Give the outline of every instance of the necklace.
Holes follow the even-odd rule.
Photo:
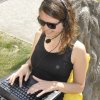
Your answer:
[[[50,38],[45,40],[46,43],[50,43],[51,41],[52,40],[59,36],[61,33],[61,32],[54,37],[50,39]]]

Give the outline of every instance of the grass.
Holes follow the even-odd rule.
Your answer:
[[[32,45],[16,38],[12,37],[5,33],[1,32],[0,33],[0,78],[1,78],[11,73],[20,67],[22,63],[24,63],[29,57],[31,53]]]

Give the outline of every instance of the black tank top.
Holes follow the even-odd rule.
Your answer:
[[[45,34],[42,34],[39,40],[33,53],[31,58],[32,66],[32,74],[36,75],[36,76],[45,80],[52,80],[66,82],[68,78],[73,67],[73,64],[71,62],[71,58],[72,48],[68,47],[66,47],[66,49],[64,53],[63,54],[55,53],[51,53],[46,51],[44,47]]]
[[[69,76],[71,71],[73,68],[73,64],[71,62],[71,58],[72,48],[68,47],[66,47],[65,52],[63,54],[55,53],[47,52],[44,47],[45,34],[43,33],[40,37],[40,38],[36,46],[31,58],[32,68],[32,74],[41,79],[52,81],[57,81],[66,82]],[[62,100],[61,97],[60,99],[56,99],[58,100]]]

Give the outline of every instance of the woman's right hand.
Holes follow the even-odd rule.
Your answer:
[[[13,85],[14,81],[15,83],[16,78],[20,77],[19,78],[19,84],[20,88],[22,85],[23,79],[23,77],[25,81],[27,81],[29,77],[29,76],[31,73],[30,68],[29,70],[29,65],[28,64],[24,64],[20,67],[22,68],[19,68],[16,72],[11,75],[10,75],[8,79],[10,84]],[[24,76],[25,76],[25,77],[24,78]]]

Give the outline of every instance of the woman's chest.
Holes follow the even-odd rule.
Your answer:
[[[34,60],[36,61],[34,65],[33,64],[33,69],[40,72],[37,73],[45,74],[44,77],[46,75],[52,77],[53,80],[57,80],[62,81],[66,80],[69,75],[71,70],[72,70],[72,66],[70,61],[66,59],[65,55],[59,55],[55,54],[57,55],[53,54],[55,55],[51,54],[53,55],[49,54],[51,55],[48,54],[48,55],[40,57],[39,56]],[[34,61],[33,62],[34,64]]]

